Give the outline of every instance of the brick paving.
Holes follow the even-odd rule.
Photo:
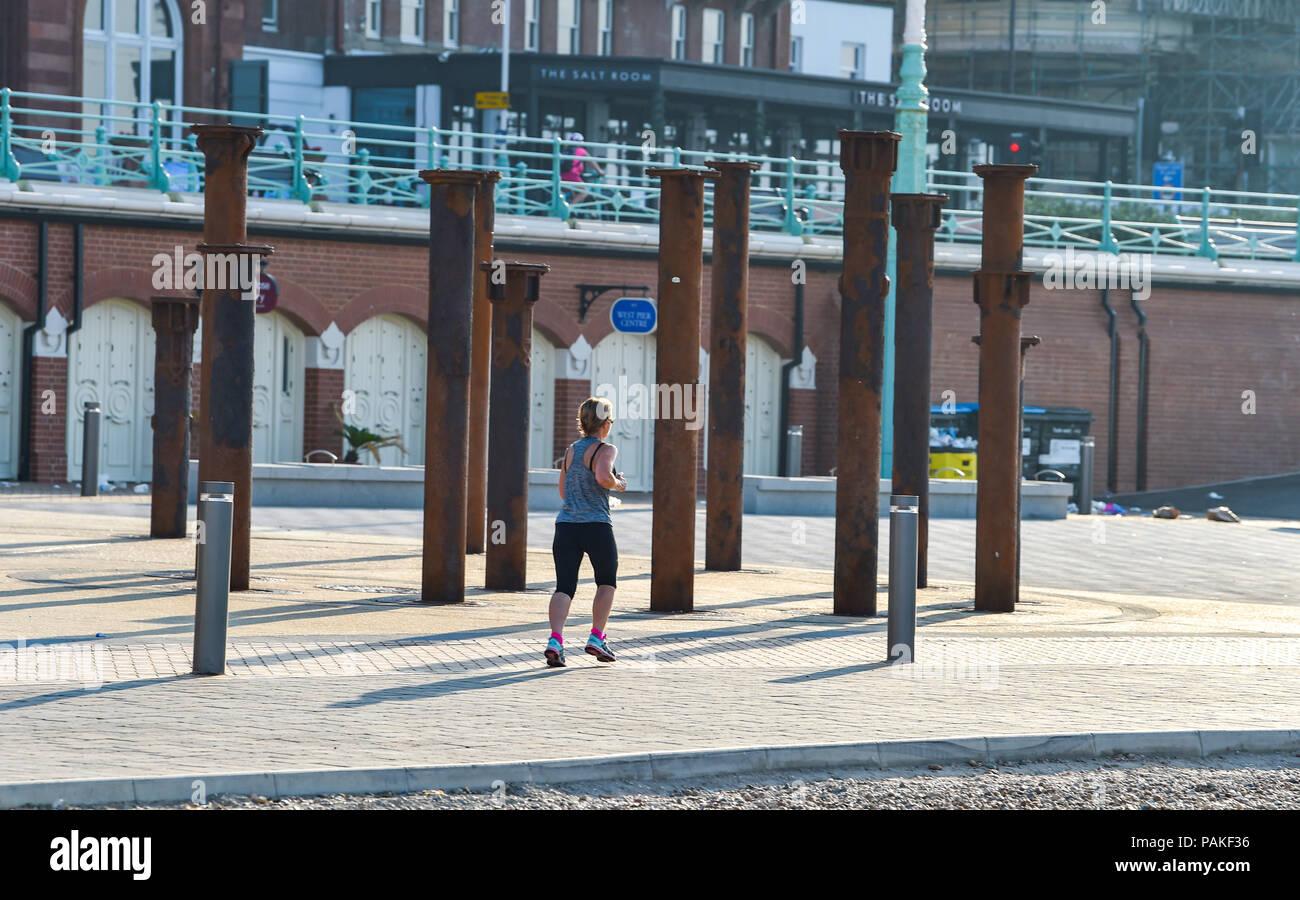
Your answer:
[[[620,591],[610,629],[621,661],[604,667],[580,652],[591,588],[583,586],[568,629],[570,668],[550,671],[540,665],[549,574],[545,550],[529,554],[534,589],[517,595],[473,590],[462,607],[432,607],[417,603],[419,537],[377,532],[418,519],[418,513],[339,510],[324,519],[297,510],[260,525],[254,544],[254,591],[232,597],[228,677],[200,678],[188,675],[193,607],[190,542],[142,540],[139,500],[48,501],[27,497],[7,503],[0,528],[0,781],[500,761],[708,747],[1058,732],[1300,727],[1300,608],[1276,585],[1294,585],[1294,535],[1284,523],[1107,522],[1106,571],[1090,564],[1092,522],[1076,519],[1026,528],[1026,587],[1020,612],[1005,617],[972,612],[967,582],[940,579],[920,596],[917,662],[904,668],[884,664],[884,618],[848,619],[831,615],[824,547],[811,529],[796,570],[779,537],[763,552],[765,528],[778,535],[789,523],[745,522],[754,555],[742,573],[698,573],[696,612],[671,617],[648,613],[648,561],[625,549]],[[1030,576],[1029,549],[1073,554],[1069,591]],[[645,538],[645,517],[620,520],[625,548]],[[940,522],[955,547],[973,523]],[[1202,580],[1185,576],[1184,557],[1216,573]],[[470,585],[482,576],[481,556],[469,561]],[[1177,552],[1180,561],[1158,566],[1154,557]]]

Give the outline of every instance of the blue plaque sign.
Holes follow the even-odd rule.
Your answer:
[[[610,312],[611,321],[616,331],[635,334],[649,334],[655,331],[657,324],[657,309],[652,299],[641,297],[621,297],[613,302]]]

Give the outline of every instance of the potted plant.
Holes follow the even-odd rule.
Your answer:
[[[395,445],[405,456],[406,451],[399,434],[385,436],[365,428],[347,424],[339,414],[339,420],[342,427],[333,434],[344,437],[350,447],[342,460],[346,463],[359,464],[359,452],[369,451],[374,458],[376,466],[380,464],[379,450]]]

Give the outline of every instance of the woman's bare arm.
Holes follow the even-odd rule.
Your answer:
[[[565,474],[571,462],[572,445],[565,451],[564,461],[562,465],[560,477],[558,483],[558,488],[561,499],[565,499]]]
[[[609,490],[616,490],[621,491],[626,490],[627,482],[623,476],[614,474],[614,464],[618,451],[613,445],[607,445],[611,448],[606,452],[603,446],[598,447],[597,452],[600,456],[596,461],[595,470],[596,478],[599,484]]]

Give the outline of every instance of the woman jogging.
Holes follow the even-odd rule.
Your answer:
[[[603,663],[616,661],[604,632],[612,608],[616,586],[618,559],[610,514],[609,490],[625,491],[627,480],[613,468],[618,449],[605,441],[613,424],[612,405],[607,399],[590,397],[581,404],[576,422],[582,437],[571,445],[564,456],[559,486],[563,504],[556,520],[553,548],[557,585],[549,605],[549,619],[552,632],[544,653],[548,667],[566,666],[563,644],[562,629],[577,587],[579,568],[584,554],[590,559],[597,587],[593,605],[593,626],[584,651]]]

